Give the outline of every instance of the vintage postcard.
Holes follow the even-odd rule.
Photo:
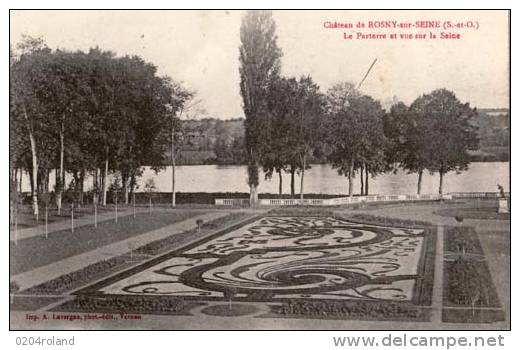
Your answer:
[[[9,164],[10,188],[9,257],[10,329],[15,330],[292,330],[336,329],[341,330],[510,330],[510,139],[510,12],[506,10],[327,10],[145,10],[10,10],[9,67]]]

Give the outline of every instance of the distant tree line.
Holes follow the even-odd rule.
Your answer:
[[[309,158],[313,156],[324,157],[340,174],[348,178],[348,194],[353,197],[354,179],[357,175],[361,180],[361,193],[369,194],[369,177],[399,169],[418,174],[417,193],[421,192],[422,177],[425,171],[440,174],[439,194],[443,194],[443,182],[445,174],[452,171],[460,172],[466,170],[471,159],[467,151],[476,149],[478,145],[477,129],[471,121],[477,114],[476,109],[458,100],[454,93],[445,89],[440,89],[418,97],[409,107],[402,103],[396,103],[387,114],[380,103],[369,96],[363,94],[350,82],[339,82],[323,94],[309,75],[300,78],[284,77],[280,75],[282,51],[277,45],[276,26],[270,11],[249,11],[243,18],[240,35],[240,87],[245,117],[245,141],[251,204],[256,204],[259,169],[263,168],[267,179],[278,173],[280,195],[282,191],[282,172],[288,172],[291,176],[291,194],[294,194],[294,174],[300,174],[300,198],[303,199],[305,171],[310,168]]]
[[[224,120],[213,118],[205,118],[203,119],[195,119],[185,120],[182,122],[185,133],[185,139],[179,156],[180,160],[183,164],[208,164],[231,165],[240,165],[245,164],[246,160],[244,152],[244,119],[234,119]]]
[[[136,187],[136,179],[142,174],[142,164],[164,164],[167,151],[171,154],[171,164],[175,164],[175,145],[179,142],[181,127],[179,119],[186,102],[194,95],[168,77],[158,77],[156,67],[137,56],[118,57],[112,52],[94,48],[86,52],[79,51],[73,52],[49,49],[42,39],[26,37],[14,49],[10,51],[10,170],[11,186],[16,192],[19,175],[22,169],[29,172],[34,214],[38,214],[39,195],[48,201],[49,173],[54,170],[56,174],[53,195],[59,212],[65,187],[65,173],[72,174],[74,181],[68,186],[82,197],[85,175],[93,175],[93,186],[97,203],[107,204],[108,175],[116,172],[121,181],[121,191],[127,204],[129,195]]]
[[[244,151],[244,118],[237,118],[224,120],[215,118],[204,118],[200,119],[190,119],[182,121],[182,126],[185,131],[185,138],[179,151],[178,164],[189,165],[213,164],[220,165],[243,165],[247,164]],[[468,150],[472,162],[482,162],[509,161],[509,111],[505,109],[477,109],[478,115],[472,122],[478,130],[479,146],[477,150]],[[318,157],[314,156],[310,159],[312,164],[327,164],[327,158],[322,155]]]
[[[185,132],[185,139],[179,151],[178,164],[189,165],[215,164],[220,165],[243,165],[247,164],[244,151],[244,118],[237,118],[224,120],[215,118],[204,118],[183,120],[182,125]],[[478,117],[472,121],[478,129],[479,145],[478,149],[469,151],[472,162],[503,161],[509,161],[509,113],[507,109],[494,110],[478,109]],[[318,157],[314,156],[310,159],[312,164],[327,164],[327,158],[322,155]],[[391,106],[386,108],[388,112]]]

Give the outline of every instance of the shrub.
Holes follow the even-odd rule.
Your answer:
[[[449,291],[448,296],[450,301],[459,305],[469,305],[473,307],[478,306],[489,306],[490,302],[490,287],[492,287],[487,280],[483,279],[481,273],[481,269],[476,262],[459,258],[449,266]]]
[[[471,227],[451,227],[446,230],[445,235],[445,251],[464,254],[470,253],[475,254],[484,254],[477,236],[473,228]]]
[[[173,298],[169,296],[159,296],[137,295],[127,296],[123,295],[109,296],[101,296],[97,297],[81,295],[73,300],[60,305],[59,309],[63,311],[69,311],[76,310],[94,312],[106,311],[111,312],[138,313],[156,312],[173,313],[182,312],[185,306],[184,300],[177,298]]]
[[[196,220],[197,228],[198,226],[198,230],[200,233],[201,227],[204,222],[203,220],[199,218],[199,219]]]
[[[51,280],[25,290],[24,292],[30,294],[60,294],[75,287],[80,283],[84,282],[88,282],[93,278],[98,277],[100,274],[109,272],[119,267],[127,262],[127,257],[123,256],[119,256],[107,260],[103,260],[76,271],[63,275]]]
[[[291,300],[279,306],[273,308],[275,313],[286,316],[297,316],[319,318],[334,318],[347,319],[351,318],[358,319],[416,319],[422,316],[421,310],[408,303],[376,302],[358,300],[354,302],[330,301],[300,300]]]
[[[409,220],[397,218],[392,218],[372,215],[366,214],[355,214],[347,218],[347,220],[371,224],[384,225],[406,227],[410,228],[423,227],[433,227],[432,223],[424,221],[413,220]]]

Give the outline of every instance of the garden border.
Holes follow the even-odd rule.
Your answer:
[[[505,313],[490,272],[486,256],[474,227],[465,226],[461,227],[453,226],[448,226],[444,236],[444,254],[443,293],[443,305],[442,318],[443,322],[464,323],[489,323],[505,320]],[[478,280],[480,288],[484,287],[488,296],[488,300],[485,304],[471,305],[466,302],[456,303],[450,297],[450,292],[454,292],[454,288],[459,286],[452,286],[450,276],[454,267],[457,262],[468,265],[467,273],[458,275],[454,280],[461,281],[457,284],[465,285],[467,280]],[[458,248],[459,240],[462,245],[468,244],[468,255],[462,246],[463,253],[454,249]],[[458,257],[456,260],[446,260],[447,253]],[[468,295],[458,293],[458,297],[463,301]],[[475,259],[477,255],[479,259]]]

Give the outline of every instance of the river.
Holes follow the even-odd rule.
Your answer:
[[[176,166],[176,191],[183,192],[249,192],[246,180],[246,166],[230,166],[200,165],[198,166]],[[477,162],[471,163],[468,170],[459,174],[451,172],[444,177],[444,192],[497,192],[497,184],[501,184],[509,192],[509,162]],[[314,165],[305,173],[304,188],[304,193],[345,194],[348,190],[348,181],[346,177],[338,175],[336,170],[327,165]],[[371,194],[412,194],[416,193],[418,175],[399,172],[395,174],[384,174],[370,179],[369,188]],[[153,171],[147,168],[139,182],[142,190],[146,179],[153,178],[158,190],[164,192],[171,191],[171,166],[156,175]],[[422,194],[438,193],[439,175],[426,173],[423,175]],[[262,172],[259,192],[278,193],[278,174],[274,175],[272,180],[265,180]],[[290,193],[290,174],[283,174],[283,193]],[[360,179],[355,178],[355,194],[360,192]],[[296,175],[296,193],[300,188],[300,178]]]
[[[176,167],[176,191],[181,192],[249,192],[246,180],[246,166],[189,165]],[[509,192],[509,162],[476,162],[471,163],[468,170],[459,174],[451,172],[446,175],[444,181],[444,193],[455,192],[497,192],[497,184],[501,184],[505,190]],[[327,165],[315,165],[305,172],[304,193],[345,194],[348,190],[348,181],[346,177],[338,175],[336,170]],[[387,173],[370,179],[369,188],[371,194],[412,194],[416,193],[418,174],[408,174],[401,171],[396,174]],[[144,184],[148,179],[153,178],[158,192],[171,192],[171,166],[156,174],[151,168],[145,167],[143,175],[139,180],[139,191],[143,190]],[[438,192],[439,175],[423,174],[422,194],[433,194]],[[259,192],[278,193],[278,174],[274,176],[272,180],[265,180],[262,171]],[[290,193],[290,174],[283,174],[283,193]],[[29,178],[25,172],[22,182],[22,191],[30,191]],[[88,176],[85,182],[85,190],[92,189],[92,179]],[[295,181],[295,189],[299,194],[300,184],[300,178],[297,174]],[[355,178],[355,194],[360,192],[360,180]],[[51,188],[54,183],[54,174],[50,173],[50,180]],[[67,184],[71,179],[71,175],[66,175]]]

